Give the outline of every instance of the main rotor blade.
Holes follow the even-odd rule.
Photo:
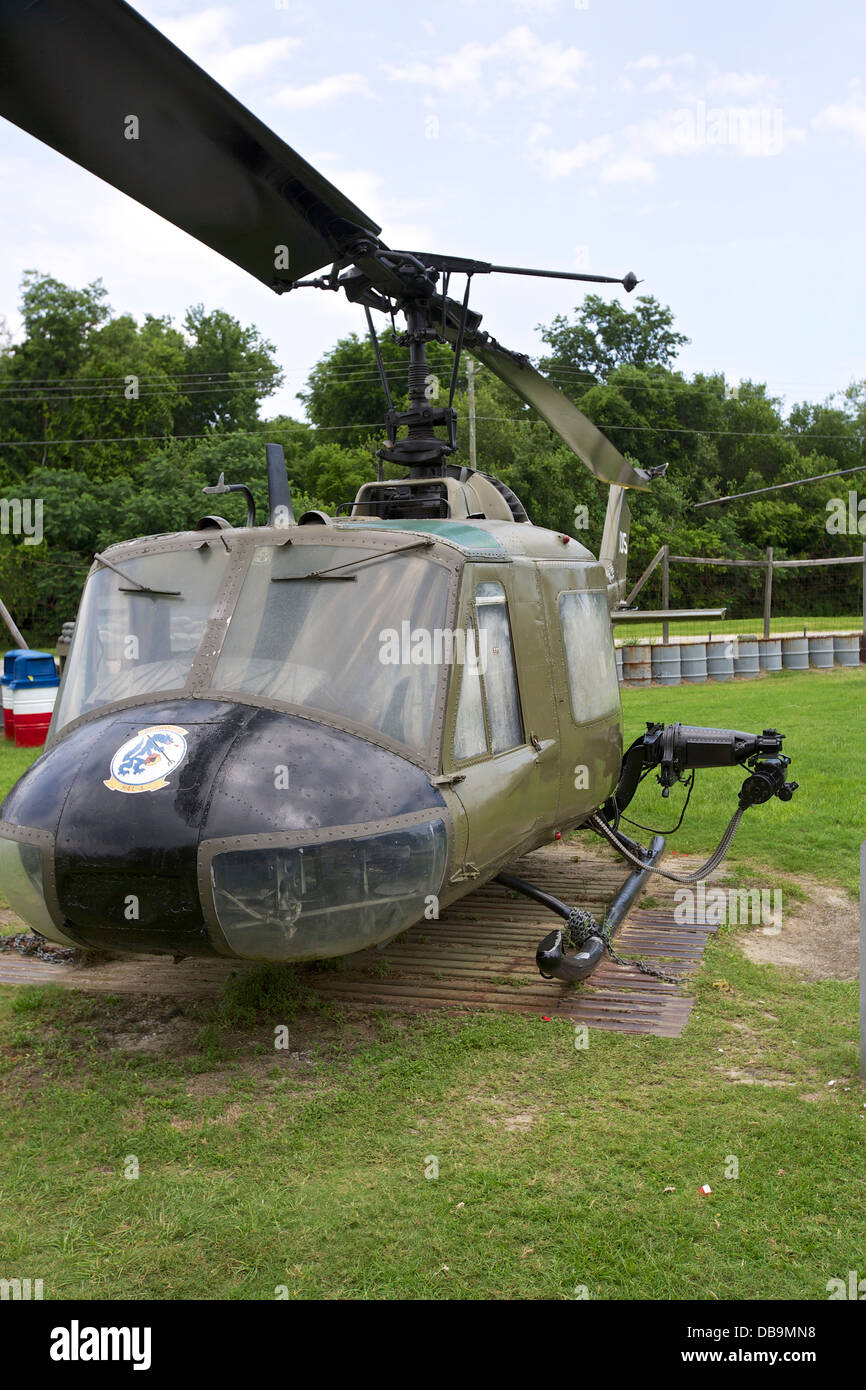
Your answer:
[[[650,475],[628,463],[606,436],[582,413],[564,393],[554,386],[528,363],[518,360],[483,332],[473,336],[467,333],[465,347],[540,415],[548,425],[575,453],[594,476],[604,483],[648,491],[652,483]],[[456,339],[450,316],[445,334]]]
[[[240,103],[122,0],[0,0],[0,114],[220,253],[277,291],[337,259],[358,236],[375,237],[380,228]]]

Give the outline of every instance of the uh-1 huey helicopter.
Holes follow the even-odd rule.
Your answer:
[[[556,274],[387,247],[377,225],[131,8],[117,0],[0,0],[0,114],[226,256],[279,293],[307,286],[342,292],[365,311],[388,407],[378,478],[362,485],[348,516],[294,515],[281,448],[268,445],[269,517],[238,527],[211,515],[191,529],[123,542],[94,557],[45,750],[0,807],[0,881],[12,905],[35,930],[56,942],[93,948],[280,961],[336,957],[385,941],[495,877],[541,900],[565,920],[538,948],[543,975],[582,979],[599,963],[613,926],[648,870],[658,871],[663,838],[644,848],[618,826],[641,778],[656,768],[664,793],[699,767],[743,765],[747,773],[733,818],[705,872],[720,861],[747,806],[793,794],[780,734],[654,724],[624,753],[611,615],[624,607],[629,521],[627,489],[649,489],[653,473],[634,466],[527,360],[487,336],[467,300],[475,274]],[[610,492],[599,558],[573,538],[535,526],[506,484],[456,462],[456,371],[464,347],[529,404]],[[603,835],[633,871],[603,925],[503,871],[513,859],[581,825]],[[409,409],[393,407],[371,312],[405,316]],[[447,405],[428,400],[427,343],[450,342],[455,358]],[[635,285],[638,281],[565,272],[558,278]],[[448,296],[451,276],[467,277],[462,300]],[[407,470],[385,479],[383,461]],[[211,492],[248,489],[221,481]]]

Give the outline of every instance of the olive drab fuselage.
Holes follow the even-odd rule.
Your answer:
[[[112,547],[90,571],[45,753],[13,789],[2,806],[0,869],[13,905],[38,930],[55,941],[108,949],[299,960],[351,953],[428,918],[561,830],[578,825],[611,794],[621,770],[622,726],[604,567],[576,540],[530,525],[501,520],[379,522],[349,520],[309,525],[196,531],[141,539]]]

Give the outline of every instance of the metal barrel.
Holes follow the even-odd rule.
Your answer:
[[[648,686],[651,682],[652,673],[651,669],[650,646],[644,642],[623,647],[623,671],[624,683],[631,685]]]
[[[834,644],[832,635],[823,635],[819,636],[809,636],[808,641],[809,664],[816,669],[831,669],[834,662]]]
[[[668,686],[679,685],[681,681],[681,649],[679,645],[657,645],[652,647],[651,664],[653,682],[662,685]]]
[[[622,648],[616,645],[615,650],[615,655],[618,684],[622,686],[624,677],[623,670],[623,661]]]
[[[757,676],[760,670],[759,641],[756,636],[743,635],[737,638],[734,648],[734,673],[737,677],[748,678]]]
[[[734,639],[729,639],[725,641],[715,641],[707,644],[707,674],[710,679],[720,681],[728,681],[733,679],[734,671],[734,660],[733,656],[734,644]]]
[[[807,636],[798,637],[785,637],[781,638],[782,650],[782,664],[785,669],[800,670],[809,670],[809,642]]]
[[[705,643],[683,644],[681,648],[681,670],[683,683],[701,683],[707,680],[707,647]]]
[[[860,658],[860,633],[848,633],[846,634],[834,634],[833,641],[834,659],[837,664],[844,667],[858,667]]]
[[[761,669],[765,671],[780,671],[782,667],[781,638],[770,638],[768,639],[759,639],[759,664]]]

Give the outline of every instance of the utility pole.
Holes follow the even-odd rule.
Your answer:
[[[475,360],[467,354],[468,407],[469,423],[469,451],[470,465],[473,470],[477,468],[476,453],[475,389],[474,382],[476,367]]]

